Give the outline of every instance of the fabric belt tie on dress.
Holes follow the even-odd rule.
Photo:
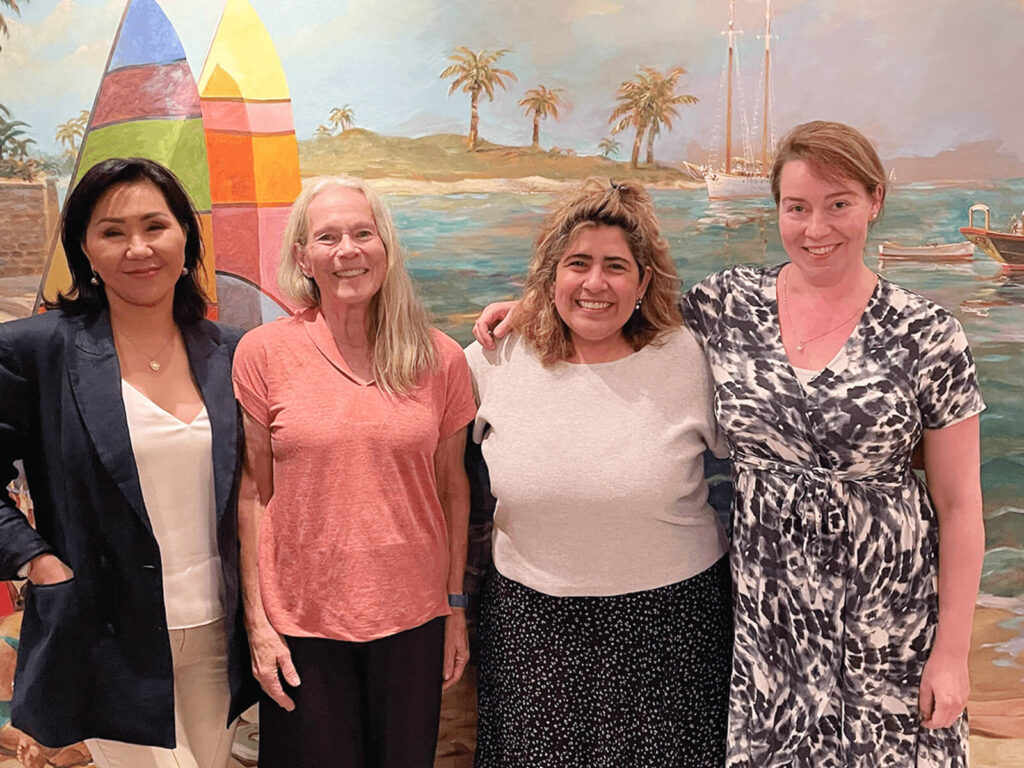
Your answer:
[[[897,490],[904,486],[908,465],[871,474],[823,467],[811,467],[746,455],[733,455],[736,472],[768,473],[786,479],[785,492],[775,509],[764,507],[773,503],[761,498],[761,517],[755,522],[755,537],[745,544],[754,549],[742,553],[743,562],[755,569],[747,574],[759,582],[751,585],[760,613],[759,620],[773,624],[771,635],[778,641],[783,622],[791,631],[795,617],[807,611],[821,613],[819,620],[828,624],[805,652],[813,652],[817,663],[824,665],[813,672],[792,667],[794,659],[777,655],[778,647],[765,648],[769,665],[797,674],[803,682],[799,689],[787,691],[766,680],[759,686],[759,694],[767,698],[760,709],[762,717],[753,716],[749,733],[751,766],[787,766],[801,738],[823,714],[839,677],[845,641],[839,616],[844,609],[852,553],[848,551],[848,514],[851,494],[858,488]],[[803,593],[814,602],[826,598],[816,609],[802,603],[775,605],[763,595],[765,569],[771,569],[773,579],[785,580],[790,564],[786,561],[784,541],[789,540],[792,554],[800,553]],[[808,638],[794,636],[787,644],[808,644]],[[797,584],[790,594],[801,594]],[[796,707],[793,696],[804,704]],[[745,576],[733,573],[738,582]],[[763,544],[769,549],[758,552]]]
[[[809,467],[755,456],[737,455],[732,458],[737,471],[764,471],[793,478],[794,482],[789,485],[779,512],[798,514],[818,536],[833,534],[844,524],[843,513],[847,507],[848,497],[846,482],[856,482],[864,486],[899,490],[903,484],[908,467],[867,474],[846,470],[837,470],[825,467]],[[801,503],[805,498],[816,503],[810,505],[801,513]]]

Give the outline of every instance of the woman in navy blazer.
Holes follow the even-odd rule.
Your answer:
[[[163,766],[174,748],[176,764],[215,768],[227,764],[233,720],[255,697],[239,601],[236,502],[242,447],[241,426],[231,384],[232,355],[241,332],[204,319],[206,300],[201,286],[202,250],[198,220],[187,195],[173,175],[157,163],[136,158],[108,160],[89,170],[70,195],[60,229],[74,285],[45,314],[0,325],[0,486],[14,478],[13,461],[22,460],[34,506],[35,529],[6,494],[0,494],[0,579],[29,578],[12,703],[12,723],[50,747],[89,739],[97,765]],[[202,471],[169,477],[165,468],[181,459],[175,440],[192,429],[203,437],[196,450]],[[194,679],[215,680],[211,703],[186,686]],[[129,751],[121,755],[117,742],[128,742]],[[169,432],[149,430],[165,422]]]

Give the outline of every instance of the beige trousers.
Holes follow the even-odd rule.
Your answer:
[[[223,619],[207,625],[169,632],[172,652],[174,683],[176,746],[173,750],[100,739],[90,739],[86,742],[97,768],[226,768],[236,725],[225,727],[230,703],[227,663],[226,633]]]

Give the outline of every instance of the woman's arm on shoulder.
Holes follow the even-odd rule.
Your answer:
[[[923,430],[924,463],[928,488],[937,512],[939,529],[939,562],[938,579],[939,615],[934,644],[922,676],[920,698],[923,725],[930,728],[948,727],[963,710],[969,693],[968,656],[974,611],[984,553],[984,531],[980,477],[979,417],[974,415],[946,427]]]
[[[473,328],[474,336],[486,350],[494,350],[496,346],[495,342],[514,330],[514,313],[519,304],[518,300],[512,301],[494,302],[486,306],[475,322]]]

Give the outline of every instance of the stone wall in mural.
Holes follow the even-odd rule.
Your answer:
[[[784,260],[762,174],[775,139],[794,124],[819,117],[852,123],[875,141],[890,172],[891,190],[884,218],[872,232],[867,259],[881,274],[954,310],[971,335],[988,407],[981,421],[987,548],[972,660],[972,765],[1024,765],[1024,687],[1024,412],[1019,394],[1024,367],[1024,270],[1013,268],[1024,261],[1024,134],[1018,128],[1024,110],[1012,87],[1024,67],[1024,1],[872,0],[846,4],[799,0],[652,0],[642,3],[619,0],[473,0],[350,0],[346,2],[243,0],[19,0],[17,13],[0,3],[8,34],[0,40],[0,176],[52,175],[62,190],[99,157],[128,152],[164,158],[187,180],[204,217],[220,317],[248,326],[285,311],[270,280],[284,216],[301,180],[337,172],[369,177],[393,207],[414,276],[440,326],[465,344],[474,315],[489,301],[517,294],[540,218],[561,189],[588,175],[639,178],[652,187],[673,252],[686,284],[726,265]],[[4,319],[29,311],[38,291],[54,283],[59,252],[46,275],[0,274],[0,306]],[[0,760],[13,741],[0,729]]]

